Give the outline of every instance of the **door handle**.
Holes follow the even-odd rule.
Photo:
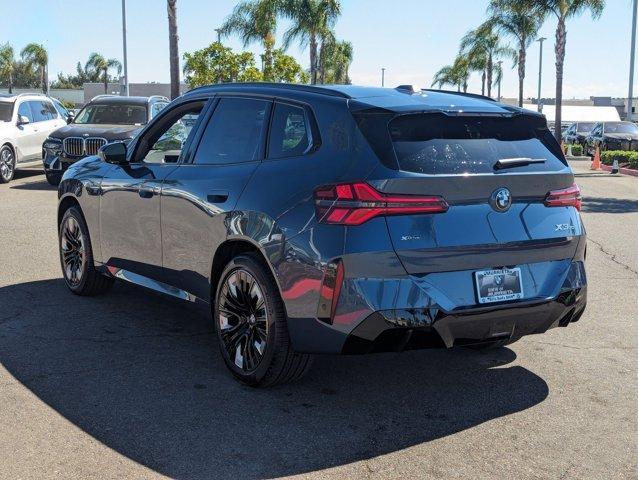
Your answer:
[[[226,202],[229,196],[229,193],[224,191],[213,191],[207,195],[207,199],[208,203],[222,203]]]
[[[141,198],[151,198],[155,195],[160,193],[161,189],[157,186],[150,186],[141,185],[138,190],[138,193]]]

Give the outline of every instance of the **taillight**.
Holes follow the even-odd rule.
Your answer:
[[[547,195],[544,202],[547,207],[565,207],[574,206],[579,212],[581,209],[582,202],[579,188],[575,183],[570,187],[565,189],[550,191]]]
[[[348,225],[359,225],[378,216],[434,213],[442,213],[447,211],[449,207],[446,201],[440,196],[423,196],[403,194],[386,194],[378,191],[366,183],[358,182],[354,183],[323,186],[315,190],[315,201],[317,217],[321,222],[333,224]]]

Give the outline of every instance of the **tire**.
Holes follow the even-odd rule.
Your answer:
[[[46,179],[49,184],[53,186],[57,186],[60,184],[61,180],[61,174],[55,172],[51,172],[45,171],[45,173]]]
[[[7,183],[11,181],[14,176],[16,164],[16,160],[15,153],[9,145],[3,145],[0,149],[0,183]]]
[[[270,271],[256,255],[248,254],[237,256],[226,265],[216,288],[213,316],[222,356],[226,365],[236,379],[245,384],[255,387],[264,387],[296,381],[304,376],[311,366],[312,356],[308,354],[301,354],[293,351],[287,328],[287,319],[283,303]]]
[[[113,283],[113,279],[103,275],[95,269],[89,232],[80,209],[74,206],[66,210],[59,227],[59,241],[60,259],[64,281],[73,294],[84,296],[94,296],[108,291]]]

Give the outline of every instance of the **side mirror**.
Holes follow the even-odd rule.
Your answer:
[[[72,123],[75,118],[75,114],[74,113],[69,111],[66,118],[67,124],[68,124]]]
[[[18,115],[17,124],[19,126],[29,124],[30,122],[29,118],[23,115]]]
[[[108,163],[119,165],[126,165],[127,163],[126,153],[127,149],[125,144],[121,142],[116,142],[107,144],[101,147],[98,152],[98,156],[104,161]]]

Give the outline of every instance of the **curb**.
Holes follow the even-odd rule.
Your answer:
[[[591,157],[587,156],[566,156],[567,161],[590,161],[591,163]]]
[[[621,167],[619,170],[619,173],[626,175],[637,177],[638,177],[638,170],[630,169]],[[612,168],[612,166],[602,164],[601,166],[604,171],[611,172]]]

